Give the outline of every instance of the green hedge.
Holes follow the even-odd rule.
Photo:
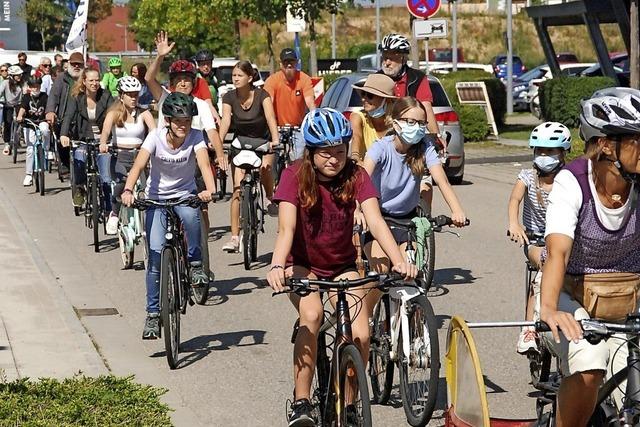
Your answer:
[[[541,111],[545,121],[557,121],[574,128],[579,126],[580,101],[591,96],[595,91],[603,88],[615,86],[615,81],[608,77],[562,77],[548,80],[543,83],[540,89],[540,101]]]
[[[52,426],[69,426],[73,425],[86,426],[104,425],[141,426],[172,426],[168,413],[172,409],[158,400],[167,390],[133,383],[133,377],[121,378],[109,375],[93,378],[78,375],[62,380],[44,378],[35,382],[28,379],[22,379],[11,382],[0,382],[0,425]]]
[[[455,88],[456,82],[467,81],[477,81],[484,82],[486,86],[495,119],[498,124],[503,124],[506,111],[506,94],[504,86],[500,80],[492,77],[492,74],[481,71],[460,71],[453,73],[445,74],[440,76],[436,75],[440,80],[454,108],[460,117],[460,121],[465,140],[470,141],[480,141],[484,140],[490,131],[485,111],[482,107],[469,105],[460,105],[458,101],[457,94]]]

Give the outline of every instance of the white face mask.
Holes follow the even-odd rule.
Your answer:
[[[552,155],[536,155],[533,161],[534,165],[543,173],[549,173],[555,170],[561,162],[559,153]]]

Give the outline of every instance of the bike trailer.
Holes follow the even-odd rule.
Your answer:
[[[464,320],[458,316],[454,316],[451,320],[448,332],[445,359],[445,371],[447,386],[447,408],[445,412],[445,427],[533,427],[537,420],[518,420],[490,418],[483,376],[479,359],[474,341],[469,328]]]

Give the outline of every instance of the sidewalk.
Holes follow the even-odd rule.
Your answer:
[[[65,378],[80,372],[89,376],[97,376],[109,372],[82,325],[35,243],[31,241],[25,225],[11,205],[4,190],[0,190],[0,269],[4,276],[0,284],[0,370],[4,372],[4,378],[9,381],[27,377],[35,379],[42,377]]]

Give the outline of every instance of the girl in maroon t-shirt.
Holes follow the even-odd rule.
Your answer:
[[[360,204],[370,229],[392,262],[394,270],[413,279],[416,274],[415,266],[407,264],[380,213],[376,191],[366,171],[347,158],[348,144],[352,134],[350,124],[341,113],[331,109],[317,109],[307,114],[301,126],[306,145],[303,158],[284,171],[274,198],[279,204],[279,228],[271,265],[267,280],[275,291],[282,291],[286,276],[331,279],[358,279],[359,275],[355,267],[356,251],[352,243],[352,238],[356,201]],[[323,306],[319,293],[312,293],[302,298],[292,293],[291,299],[299,314],[300,321],[294,349],[294,365],[295,399],[289,425],[306,425],[311,417],[309,399],[315,364],[317,334],[323,319]],[[367,290],[362,289],[351,291],[354,296],[352,308],[352,333],[366,366],[369,349],[369,328],[367,312],[372,312],[373,308],[358,307]],[[364,313],[356,316],[356,312]]]

